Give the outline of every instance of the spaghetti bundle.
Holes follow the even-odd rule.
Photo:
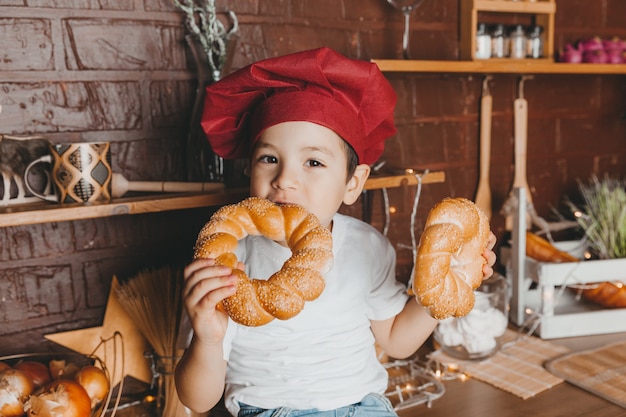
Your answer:
[[[126,281],[120,284],[116,291],[116,295],[121,305],[135,323],[154,351],[156,358],[156,372],[160,375],[158,391],[164,396],[164,402],[156,404],[160,409],[161,417],[175,417],[191,415],[188,409],[181,404],[176,391],[173,372],[177,361],[181,353],[176,347],[179,326],[182,310],[182,295],[183,277],[182,270],[172,267],[163,268],[143,271]]]

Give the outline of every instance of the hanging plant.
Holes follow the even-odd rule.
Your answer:
[[[201,45],[206,55],[207,60],[210,67],[213,81],[218,81],[221,77],[222,71],[227,55],[228,41],[238,30],[238,20],[236,14],[228,9],[227,14],[232,23],[231,29],[227,30],[223,23],[218,19],[215,4],[215,0],[173,0],[174,4],[185,14],[185,24],[187,28],[198,41]]]

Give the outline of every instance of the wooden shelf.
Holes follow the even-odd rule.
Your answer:
[[[111,203],[96,203],[88,205],[75,204],[59,205],[55,203],[37,203],[12,207],[4,207],[0,209],[0,227],[14,226],[107,217],[120,215],[137,214],[177,210],[222,205],[231,203],[243,199],[247,194],[247,189],[237,189],[218,193],[208,194],[204,193],[186,194],[176,193],[114,199]]]
[[[0,227],[5,227],[88,219],[108,217],[122,215],[139,214],[217,206],[234,203],[247,197],[248,189],[230,189],[223,192],[215,193],[173,193],[132,197],[116,199],[109,203],[98,203],[87,205],[75,204],[61,205],[46,202],[0,208]],[[397,187],[408,184],[417,184],[417,180],[414,174],[408,173],[403,175],[374,177],[368,180],[365,188],[369,190],[373,189]],[[422,184],[443,182],[445,178],[443,171],[424,174],[422,178]]]
[[[404,72],[427,73],[466,73],[489,74],[566,74],[609,75],[626,75],[626,64],[582,64],[556,63],[551,60],[543,59],[507,59],[503,58],[473,61],[460,61],[444,60],[440,61],[418,60],[395,60],[375,59],[371,61],[376,63],[382,72]]]
[[[441,171],[436,172],[430,172],[425,174],[408,172],[400,175],[386,176],[381,176],[379,177],[373,176],[368,179],[364,188],[364,190],[372,190],[386,188],[395,188],[408,185],[418,185],[418,180],[416,175],[420,175],[421,177],[422,184],[439,183],[443,183],[445,180],[445,173]]]
[[[473,0],[476,9],[482,11],[500,13],[509,13],[548,14],[552,14],[556,12],[556,4],[551,1],[513,1],[491,0]]]

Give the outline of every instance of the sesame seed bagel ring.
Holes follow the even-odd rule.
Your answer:
[[[431,208],[418,246],[413,283],[413,292],[417,297],[421,305],[428,308],[432,316],[437,319],[465,316],[473,308],[475,300],[473,291],[480,285],[483,279],[482,269],[487,260],[482,255],[488,244],[490,232],[489,219],[472,201],[462,198],[446,198]]]
[[[236,204],[221,207],[201,229],[195,246],[194,259],[212,258],[216,260],[216,264],[236,268],[238,261],[234,253],[239,241],[248,235],[262,235],[274,241],[286,242],[293,255],[286,261],[280,270],[267,279],[251,279],[241,269],[232,269],[239,278],[235,294],[223,300],[220,307],[236,322],[248,326],[260,326],[268,323],[275,318],[285,320],[296,316],[304,307],[305,301],[312,301],[319,297],[326,285],[323,276],[330,268],[333,260],[332,247],[332,236],[329,229],[321,225],[317,217],[296,205],[277,205],[268,200],[256,197],[250,197]]]

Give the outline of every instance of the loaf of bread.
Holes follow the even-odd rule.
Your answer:
[[[429,213],[418,247],[416,259],[415,276],[413,280],[413,291],[422,306],[426,307],[434,318],[440,319],[465,316],[473,308],[475,300],[474,291],[484,279],[482,270],[487,261],[482,255],[487,247],[490,234],[490,227],[488,218],[472,201],[462,198],[446,198],[434,206]]]

